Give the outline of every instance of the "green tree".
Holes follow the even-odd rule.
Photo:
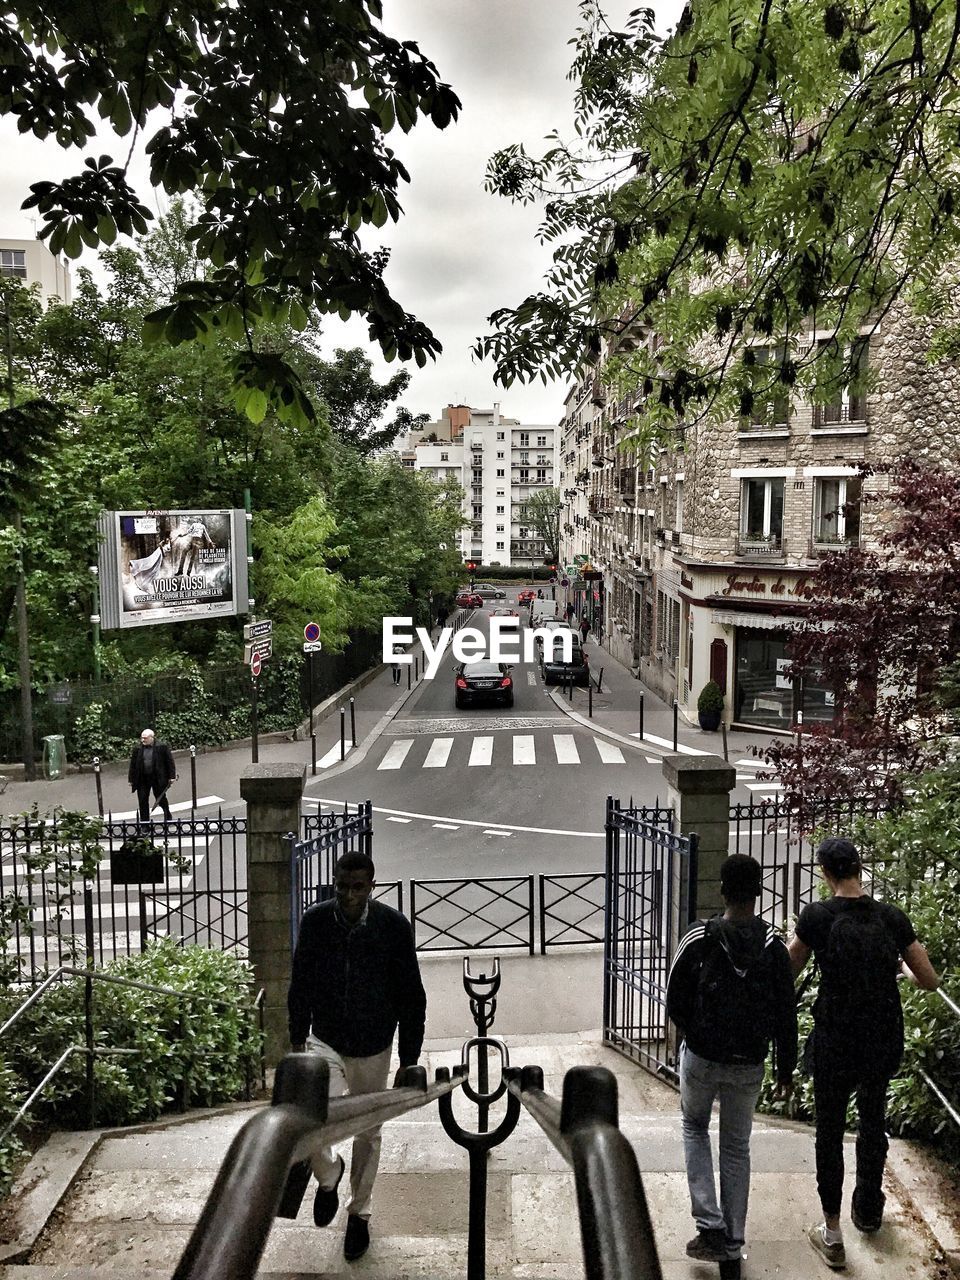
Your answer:
[[[560,539],[560,514],[562,506],[562,499],[558,488],[542,488],[534,492],[523,502],[522,517],[534,530],[537,536],[543,540],[545,558],[554,563],[559,559]]]
[[[49,247],[71,257],[147,228],[151,213],[128,180],[129,162],[138,141],[145,141],[152,184],[170,195],[191,193],[198,204],[188,235],[208,273],[177,281],[173,297],[152,314],[145,333],[176,345],[224,334],[241,344],[229,363],[236,404],[257,422],[271,410],[289,421],[309,421],[314,409],[287,362],[253,344],[253,329],[262,322],[284,322],[303,328],[312,314],[360,312],[387,356],[424,362],[441,348],[435,337],[394,299],[383,280],[387,252],[364,252],[359,231],[400,218],[399,188],[409,175],[385,139],[396,128],[407,133],[422,118],[443,129],[458,116],[459,100],[414,42],[393,39],[380,30],[381,0],[323,0],[306,7],[297,0],[189,3],[184,0],[124,0],[103,11],[68,0],[21,0],[9,7],[0,32],[0,113],[16,116],[19,131],[55,140],[65,149],[84,148],[93,138],[95,113],[124,141],[121,164],[108,155],[87,158],[79,173],[61,182],[38,182],[25,206],[38,210]]]
[[[539,159],[516,144],[492,157],[487,187],[515,200],[545,202],[540,237],[556,247],[544,290],[490,316],[493,331],[477,342],[478,352],[494,357],[499,382],[567,375],[604,356],[604,377],[616,395],[639,392],[632,439],[644,450],[701,418],[753,413],[799,390],[820,404],[863,377],[857,340],[895,307],[909,304],[936,322],[931,356],[959,348],[953,270],[960,242],[957,212],[955,85],[960,9],[944,0],[903,4],[821,0],[732,0],[687,4],[674,32],[663,38],[654,32],[652,9],[636,10],[623,30],[614,30],[594,0],[584,0],[572,74],[577,86],[577,142],[554,138]],[[750,342],[771,340],[773,358],[758,362]],[[810,342],[813,329],[834,334],[830,341]]]
[[[413,415],[404,407],[396,407],[392,421],[383,422],[384,416],[409,385],[411,376],[407,370],[400,371],[382,385],[372,377],[372,363],[360,348],[346,349],[336,348],[334,361],[325,361],[309,353],[302,355],[298,370],[303,381],[327,407],[331,430],[339,441],[361,455],[373,455],[389,447],[399,435],[415,429],[428,421],[428,414]]]

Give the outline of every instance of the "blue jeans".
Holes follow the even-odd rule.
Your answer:
[[[681,1112],[685,1162],[693,1216],[698,1230],[725,1230],[730,1258],[739,1257],[744,1243],[750,1179],[750,1137],[755,1106],[763,1078],[763,1064],[747,1065],[717,1063],[693,1054],[683,1043],[680,1056]],[[709,1130],[713,1101],[718,1098],[720,1106],[719,1140],[720,1201],[718,1205]]]

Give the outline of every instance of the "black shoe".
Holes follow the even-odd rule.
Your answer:
[[[344,1257],[349,1262],[359,1259],[368,1249],[370,1241],[369,1225],[367,1220],[354,1214],[349,1214],[344,1243]]]
[[[726,1235],[723,1229],[698,1230],[696,1237],[687,1243],[685,1252],[687,1256],[696,1260],[719,1263],[727,1260],[729,1251],[726,1241]]]
[[[883,1212],[885,1198],[881,1193],[881,1203],[877,1212],[865,1213],[860,1213],[856,1191],[854,1191],[851,1207],[851,1216],[854,1226],[863,1234],[873,1234],[879,1230],[882,1224]]]
[[[345,1161],[341,1155],[340,1160],[340,1172],[335,1184],[331,1189],[318,1188],[315,1195],[313,1212],[315,1225],[319,1228],[327,1227],[336,1215],[339,1205],[338,1187],[345,1171]]]
[[[719,1262],[719,1270],[720,1280],[741,1280],[742,1269],[741,1268],[741,1258],[726,1259]]]

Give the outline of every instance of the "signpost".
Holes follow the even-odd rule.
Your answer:
[[[243,629],[245,642],[272,637],[272,621],[268,620],[245,624]]]
[[[308,673],[310,731],[314,764],[312,772],[316,774],[315,760],[316,756],[314,726],[314,665],[313,654],[322,650],[319,624],[312,621],[306,624],[303,631],[304,636],[303,651],[307,659]]]
[[[258,763],[258,678],[262,671],[263,662],[272,657],[272,620],[262,620],[244,624],[244,640],[243,663],[250,666],[251,674],[251,758],[253,763]]]

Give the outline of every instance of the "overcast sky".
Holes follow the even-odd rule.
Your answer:
[[[403,401],[413,411],[438,416],[443,406],[454,401],[487,408],[498,399],[503,413],[529,423],[555,423],[562,417],[564,385],[495,387],[489,362],[477,363],[469,353],[473,339],[487,330],[486,316],[497,307],[513,305],[539,286],[549,255],[533,238],[539,211],[519,208],[482,190],[486,161],[497,148],[521,140],[535,153],[545,135],[555,128],[570,134],[573,85],[566,79],[578,17],[577,0],[385,0],[385,27],[396,37],[415,40],[463,100],[460,122],[439,132],[427,120],[406,137],[396,130],[390,140],[411,173],[411,184],[400,192],[406,216],[383,232],[393,252],[387,282],[402,305],[431,327],[443,344],[443,356],[422,371],[411,364],[412,383]],[[0,121],[0,236],[33,237],[36,227],[20,206],[32,182],[77,173],[87,152],[62,152],[55,142],[21,137],[8,119]],[[326,330],[330,345],[367,345],[365,324],[329,319]],[[142,165],[132,175],[146,204],[161,212],[163,193],[149,193]],[[659,26],[673,25],[681,5],[680,0],[656,0]],[[126,144],[106,134],[89,152],[126,156]],[[623,0],[608,7],[618,21],[633,5]],[[370,348],[378,376],[390,371]]]

